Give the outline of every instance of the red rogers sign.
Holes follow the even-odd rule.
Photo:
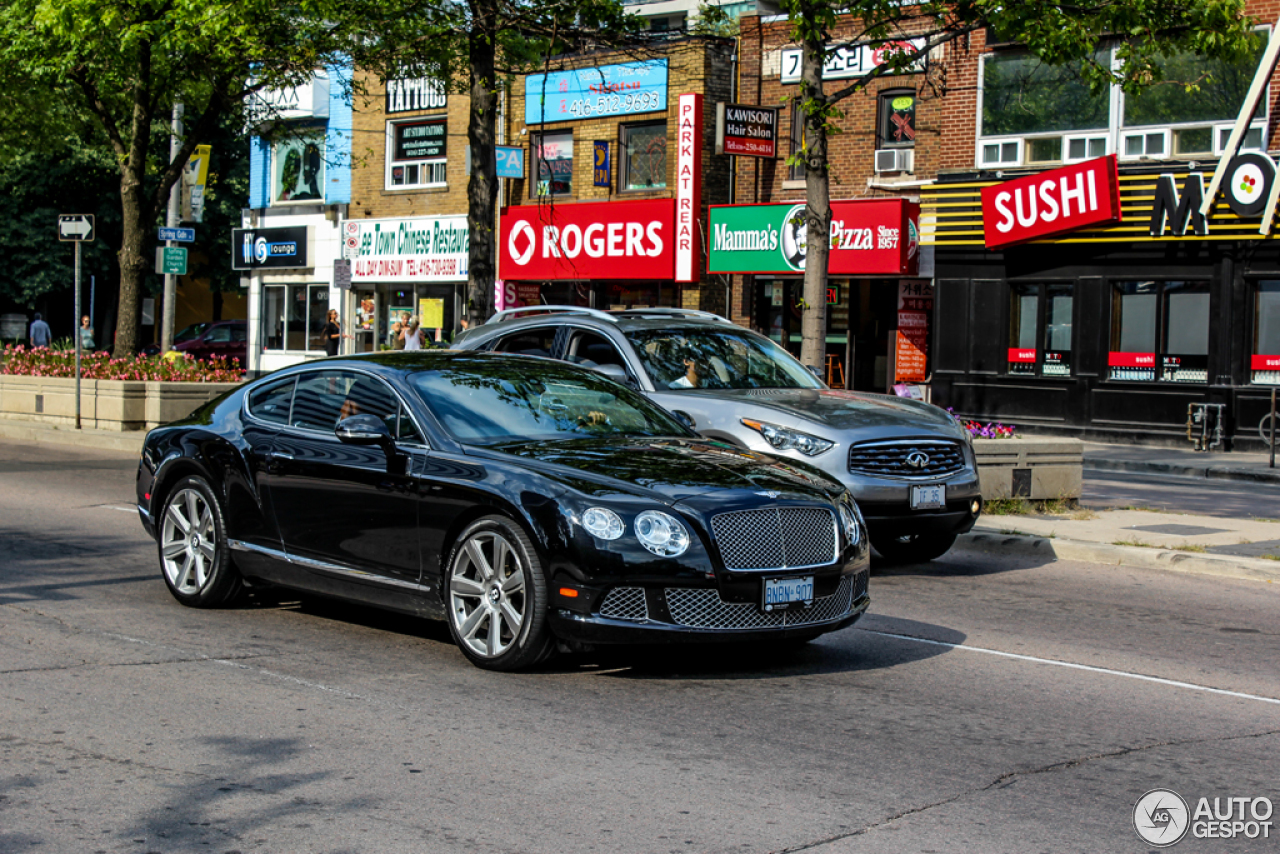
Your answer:
[[[513,280],[616,279],[673,279],[674,270],[674,198],[641,201],[588,204],[548,204],[505,208],[500,216],[500,277]]]
[[[1054,236],[1090,226],[1122,220],[1116,155],[1108,156],[1008,181],[981,189],[982,211],[986,247],[995,249],[1039,238]]]

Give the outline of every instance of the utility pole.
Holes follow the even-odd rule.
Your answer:
[[[177,275],[166,273],[164,278],[163,309],[161,332],[161,352],[166,353],[173,348]],[[183,102],[176,102],[173,106],[170,147],[170,163],[175,159],[181,147],[181,139],[183,131],[182,119],[184,111]],[[179,178],[170,190],[166,224],[169,228],[177,228],[180,224],[181,190],[182,182]],[[166,246],[171,247],[177,245],[175,241],[168,240]]]

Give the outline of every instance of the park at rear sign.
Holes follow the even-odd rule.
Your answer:
[[[988,248],[997,249],[1037,239],[1052,237],[1088,227],[1122,220],[1116,155],[1107,156],[1011,180],[981,189],[985,243]]]

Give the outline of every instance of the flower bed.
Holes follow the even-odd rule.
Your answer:
[[[947,412],[961,422],[974,439],[1003,439],[1014,438],[1015,425],[1008,425],[998,422],[989,422],[985,424],[978,421],[963,419],[956,415],[953,408],[948,407]]]
[[[239,382],[243,377],[237,361],[215,358],[205,362],[188,356],[173,358],[138,356],[131,359],[115,359],[103,350],[81,354],[81,380],[155,381],[166,382]],[[21,346],[8,345],[4,349],[4,362],[0,374],[75,378],[75,350],[55,350],[43,347],[31,349]]]

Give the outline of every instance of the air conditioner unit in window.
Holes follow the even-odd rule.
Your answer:
[[[889,149],[887,150],[876,150],[875,155],[875,173],[903,172],[912,172],[914,151],[910,149]]]

